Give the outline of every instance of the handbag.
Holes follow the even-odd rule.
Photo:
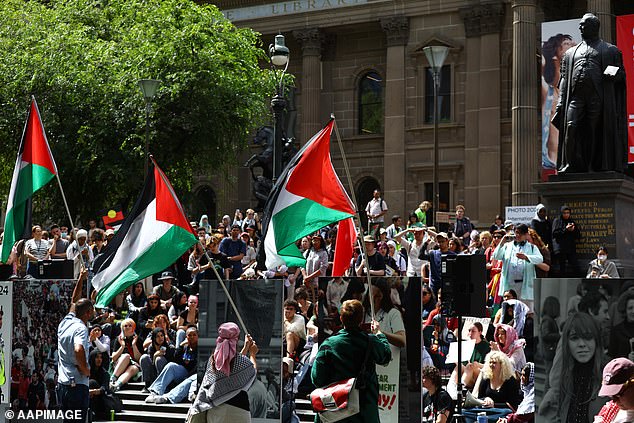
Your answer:
[[[318,413],[321,421],[325,423],[330,423],[339,421],[359,413],[360,409],[359,400],[359,389],[365,389],[365,376],[366,366],[370,352],[370,340],[368,335],[368,345],[366,349],[366,354],[361,369],[357,378],[350,378],[339,381],[322,388],[318,388],[312,391],[310,395],[311,403],[313,410]]]

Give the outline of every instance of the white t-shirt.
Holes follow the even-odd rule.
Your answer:
[[[306,340],[306,335],[305,320],[303,316],[299,314],[295,314],[293,318],[290,322],[285,319],[284,322],[284,332],[290,332],[294,333],[301,339]]]
[[[369,201],[366,207],[366,212],[370,215],[378,215],[384,211],[387,211],[388,209],[386,202],[380,198],[378,200],[373,198],[373,199]],[[384,214],[378,217],[369,220],[373,223],[384,223]]]

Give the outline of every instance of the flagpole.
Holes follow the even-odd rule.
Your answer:
[[[62,187],[61,181],[59,177],[59,172],[56,172],[56,176],[62,197],[71,225],[78,247],[80,246],[77,240],[75,231],[74,231],[76,227],[73,221],[64,191]],[[79,256],[82,268],[86,268],[85,262],[82,255],[81,248],[79,251]],[[87,288],[86,286],[87,292],[87,298],[90,298],[90,285],[89,278],[86,278]],[[88,243],[88,240],[85,242]]]
[[[215,274],[231,305],[233,310],[236,315],[243,330],[245,334],[249,334],[246,326],[227,288],[223,280],[214,265],[211,258],[209,257],[208,252],[200,240],[199,241],[199,246],[200,244],[209,262],[210,266],[213,270]]]
[[[359,226],[355,225],[359,231],[359,235],[363,236],[363,229],[361,226],[360,214],[356,197],[348,165],[343,146],[334,114],[331,114],[331,118],[333,119],[335,132],[341,155],[353,202],[356,208],[356,215],[359,219]],[[368,293],[372,320],[375,320],[374,300],[373,299],[371,276],[370,277],[369,259],[364,241],[360,243],[362,248],[365,265],[368,284]]]

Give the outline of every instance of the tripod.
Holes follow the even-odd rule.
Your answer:
[[[462,317],[459,313],[457,317],[458,321],[458,345],[457,372],[457,400],[455,412],[452,418],[452,423],[466,423],[466,420],[462,413],[463,394],[462,393],[463,389],[462,376],[462,331],[464,322]]]

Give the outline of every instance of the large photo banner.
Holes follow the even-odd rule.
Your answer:
[[[556,171],[559,131],[550,123],[559,97],[559,90],[558,86],[560,75],[560,64],[564,54],[567,50],[581,42],[581,36],[578,27],[580,18],[568,20],[546,22],[542,23],[541,34],[541,56],[542,63],[541,72],[542,146],[542,180],[547,180],[548,175],[554,174]]]
[[[13,291],[11,282],[0,282],[0,403],[5,404],[10,404],[11,372],[11,347],[13,319],[12,295]]]
[[[617,47],[622,51],[625,74],[626,74],[627,100],[628,158],[628,163],[634,162],[634,15],[616,16],[617,40]]]

